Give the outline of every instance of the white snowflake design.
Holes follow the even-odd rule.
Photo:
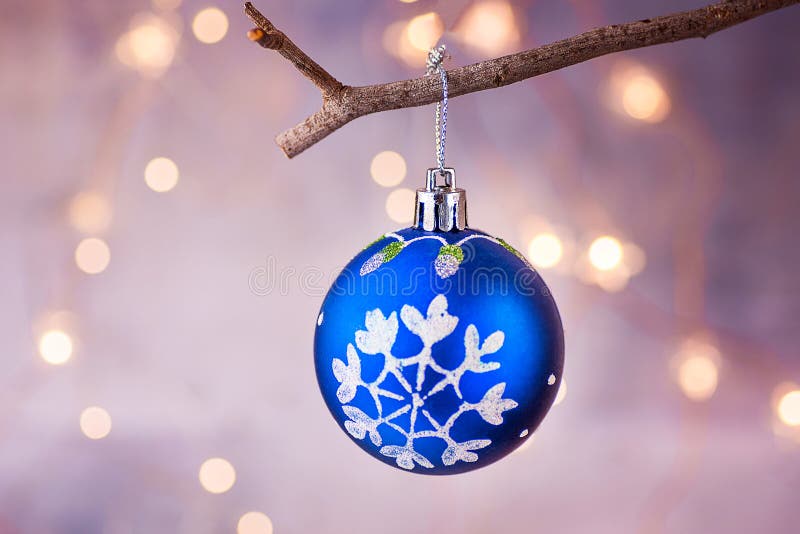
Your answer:
[[[500,368],[501,364],[495,361],[483,361],[483,357],[495,353],[503,346],[505,335],[498,329],[481,342],[477,328],[472,324],[467,327],[464,339],[465,357],[455,369],[449,370],[440,366],[432,356],[432,347],[455,331],[459,319],[447,312],[448,303],[445,295],[437,295],[430,304],[424,317],[414,306],[404,305],[400,311],[400,318],[409,331],[419,337],[423,344],[422,350],[414,356],[400,358],[391,354],[399,328],[397,313],[393,311],[387,318],[380,309],[368,311],[365,318],[366,329],[355,332],[355,343],[359,351],[370,356],[381,355],[384,359],[383,367],[376,379],[366,383],[361,377],[361,359],[353,344],[348,344],[346,351],[346,363],[340,359],[333,359],[332,370],[339,384],[336,394],[348,419],[344,424],[348,433],[358,440],[368,438],[377,448],[383,444],[382,427],[390,427],[404,436],[405,445],[383,445],[379,453],[394,459],[399,467],[412,471],[417,465],[427,468],[433,468],[431,461],[414,449],[414,441],[420,438],[440,438],[447,446],[440,459],[445,466],[450,466],[459,461],[474,462],[479,459],[476,451],[491,445],[490,439],[474,439],[459,443],[450,436],[451,429],[461,415],[473,410],[490,425],[500,425],[503,421],[503,413],[518,406],[516,401],[503,397],[506,386],[504,382],[494,384],[477,403],[463,401],[460,379],[467,373],[486,373]],[[444,422],[437,421],[425,408],[426,400],[442,391],[451,386],[462,403]],[[353,400],[359,387],[366,389],[374,401],[378,416],[373,418],[349,403]],[[403,395],[383,389],[382,385],[389,375],[393,376],[407,393]],[[388,414],[384,412],[381,397],[408,402],[404,406]],[[425,392],[421,391],[428,368],[442,376]],[[415,379],[410,384],[401,370],[417,365]],[[417,430],[417,419],[421,416],[426,418],[434,430]],[[407,429],[400,426],[395,419],[410,412],[410,422]]]

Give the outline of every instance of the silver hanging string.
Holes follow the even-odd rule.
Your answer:
[[[443,44],[438,47],[432,48],[429,52],[426,63],[427,75],[432,75],[438,72],[440,74],[442,86],[442,100],[436,103],[435,118],[435,155],[437,160],[438,170],[441,176],[445,176],[445,152],[447,120],[448,98],[448,80],[446,70],[441,66],[445,58],[446,45]]]

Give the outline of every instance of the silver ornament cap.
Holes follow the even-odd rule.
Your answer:
[[[417,189],[416,193],[414,227],[428,231],[440,231],[444,232],[464,230],[467,226],[467,214],[466,191],[456,187],[456,174],[454,168],[432,168],[427,170],[426,187]],[[441,175],[445,181],[442,185],[437,184],[437,179]]]

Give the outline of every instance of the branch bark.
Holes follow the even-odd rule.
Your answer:
[[[450,98],[470,93],[504,86],[608,54],[692,38],[705,37],[763,14],[797,4],[800,0],[726,0],[699,9],[628,23],[602,27],[537,48],[453,69],[447,71]],[[321,90],[323,103],[321,109],[299,124],[275,137],[277,144],[289,158],[294,157],[354,119],[373,113],[434,103],[442,97],[439,77],[424,77],[368,86],[348,86],[341,83],[313,60],[278,29],[248,1],[244,12],[258,27],[247,33],[250,39],[266,48],[276,50]]]

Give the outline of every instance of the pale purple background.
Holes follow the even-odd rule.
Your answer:
[[[134,13],[150,8],[146,1],[5,1],[0,8],[0,409],[0,533],[233,533],[239,515],[254,508],[271,516],[277,533],[524,532],[791,532],[800,521],[800,447],[773,435],[770,396],[778,382],[800,379],[800,283],[797,275],[800,191],[800,8],[788,8],[711,37],[624,54],[660,72],[672,100],[672,115],[658,126],[625,120],[602,105],[600,88],[619,55],[597,60],[503,89],[452,100],[448,160],[469,192],[472,224],[524,248],[518,228],[525,216],[539,214],[581,236],[608,231],[639,244],[648,254],[647,268],[621,293],[609,295],[566,274],[544,273],[561,307],[566,330],[568,396],[546,419],[530,448],[484,470],[450,478],[419,477],[387,467],[361,452],[334,424],[316,388],[311,345],[322,288],[310,295],[293,280],[288,292],[257,296],[248,287],[249,274],[273,257],[279,268],[318,268],[330,275],[375,236],[396,227],[383,211],[386,192],[369,178],[369,161],[379,150],[396,149],[408,160],[407,187],[417,187],[432,162],[432,107],[391,112],[359,119],[291,162],[273,144],[272,137],[318,108],[319,93],[282,58],[245,40],[248,23],[238,2],[185,0],[178,11],[186,24],[201,6],[220,4],[232,21],[228,36],[216,46],[203,45],[184,30],[175,62],[163,77],[151,83],[116,61],[112,47]],[[389,22],[434,8],[434,2],[275,0],[257,6],[341,80],[357,85],[420,75],[385,54],[378,37]],[[548,42],[596,26],[697,7],[702,1],[608,0],[595,2],[515,1],[527,24],[522,47]],[[71,260],[79,236],[65,220],[68,199],[90,185],[112,194],[115,220],[106,237],[113,255],[106,273],[83,276]],[[706,404],[686,401],[669,374],[669,360],[683,338],[705,328],[716,336],[724,359],[718,391]],[[70,364],[51,368],[38,358],[31,326],[41,314],[58,307],[71,308],[79,319],[80,343]],[[219,454],[237,467],[237,484],[225,495],[210,495],[196,482],[199,463]],[[143,165],[157,155],[170,155],[182,170],[176,190],[159,196],[142,182]],[[110,437],[93,443],[80,434],[77,414],[90,403],[108,408],[114,424]],[[680,282],[705,304],[682,310],[673,297]],[[686,259],[678,251],[685,237],[701,245],[702,257]],[[452,66],[477,59],[454,44]],[[467,2],[440,2],[441,10],[456,14]]]

